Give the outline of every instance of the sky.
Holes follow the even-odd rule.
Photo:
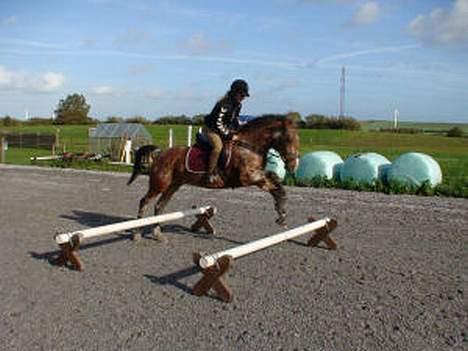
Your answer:
[[[391,120],[396,108],[402,121],[468,122],[468,0],[392,0],[382,1],[342,0],[197,0],[73,0],[8,1],[0,0],[0,116],[8,115],[22,119],[29,117],[51,117],[59,101],[74,93],[83,94],[91,107],[90,116],[103,120],[111,116],[125,117],[142,116],[148,119],[169,115],[208,113],[219,98],[223,96],[234,79],[243,78],[249,82],[251,96],[244,101],[241,114],[256,115],[296,111],[305,116],[314,113],[337,116],[339,112],[341,69],[345,67],[345,95],[344,114],[361,120],[378,119]]]

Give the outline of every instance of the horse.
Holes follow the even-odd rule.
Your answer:
[[[230,150],[230,159],[223,169],[217,169],[220,180],[215,186],[206,184],[206,174],[191,173],[186,166],[186,157],[189,147],[173,147],[163,151],[154,152],[149,172],[149,189],[140,201],[137,218],[142,218],[150,201],[160,195],[154,207],[154,215],[161,213],[171,198],[182,185],[189,185],[208,188],[234,188],[250,186],[256,186],[262,190],[270,193],[274,200],[274,206],[278,216],[275,222],[281,225],[285,225],[286,215],[285,207],[286,201],[286,192],[278,176],[272,172],[265,172],[266,156],[270,148],[277,150],[284,162],[287,172],[294,172],[298,165],[299,151],[299,138],[295,122],[291,119],[281,115],[265,115],[240,126],[233,139],[224,143],[224,151]],[[142,167],[140,162],[136,160],[131,178],[128,182],[128,186],[135,179]],[[165,240],[161,235],[160,228],[156,225],[153,235],[155,239],[159,238]],[[142,235],[138,233],[133,235],[136,241]],[[137,153],[140,161],[143,157]]]
[[[135,153],[135,160],[131,176],[127,183],[128,186],[134,181],[139,174],[149,174],[149,170],[154,160],[158,155],[162,151],[157,145],[147,144],[149,145],[144,145],[139,148]]]

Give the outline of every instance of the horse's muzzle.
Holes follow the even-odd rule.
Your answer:
[[[292,159],[288,159],[286,163],[286,168],[289,173],[295,173],[298,167],[299,163],[299,158],[290,158]]]

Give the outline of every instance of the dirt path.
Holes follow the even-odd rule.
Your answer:
[[[0,166],[0,350],[358,350],[465,350],[468,346],[467,269],[468,201],[463,199],[417,197],[306,188],[288,188],[289,227],[304,224],[308,216],[337,218],[339,226],[333,234],[340,246],[337,251],[305,247],[307,235],[238,260],[227,277],[235,294],[234,303],[226,304],[211,297],[194,297],[189,290],[201,276],[192,266],[191,257],[194,251],[213,252],[282,231],[274,222],[273,203],[269,196],[253,188],[219,191],[183,187],[165,211],[188,209],[193,205],[215,204],[219,212],[212,221],[219,233],[215,238],[190,233],[187,228],[193,219],[186,219],[162,226],[170,241],[166,245],[147,239],[133,243],[126,232],[90,241],[80,252],[87,271],[81,273],[50,265],[47,260],[57,249],[52,237],[55,233],[115,222],[135,215],[139,199],[146,190],[146,178],[141,177],[130,188],[125,185],[128,175],[6,166]]]

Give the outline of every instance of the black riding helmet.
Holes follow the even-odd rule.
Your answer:
[[[237,93],[239,92],[243,94],[248,97],[250,96],[249,93],[249,87],[246,81],[242,79],[237,79],[233,81],[231,85],[230,90],[233,93]]]

